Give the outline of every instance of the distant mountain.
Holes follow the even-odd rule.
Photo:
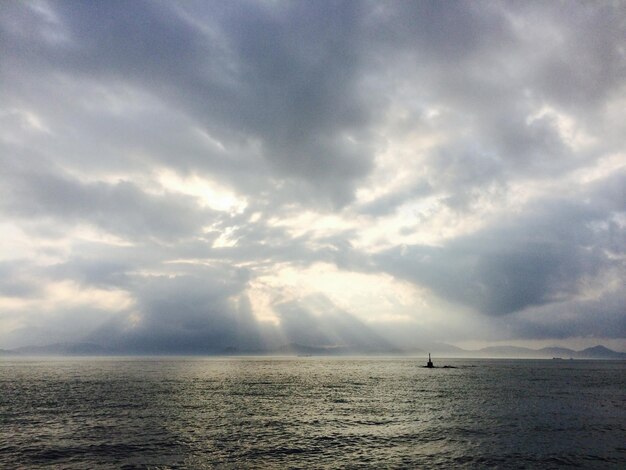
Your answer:
[[[526,357],[530,356],[535,357],[538,351],[526,348],[521,347],[509,346],[491,346],[493,347],[488,347],[475,351],[467,351],[470,352],[474,352],[478,355],[482,357]]]
[[[626,359],[626,353],[617,352],[605,347],[601,345],[596,346],[588,348],[578,352],[576,357],[582,358],[597,359]]]
[[[419,349],[418,347],[406,349],[401,352],[405,355],[416,356],[426,356],[431,353],[440,357],[464,357],[468,356],[468,351],[446,343],[433,342],[431,343],[421,343]]]
[[[443,355],[449,355],[462,354],[466,353],[466,351],[458,347],[445,343],[434,342],[432,343],[422,343],[419,348],[413,351],[420,352],[429,352],[434,354]]]
[[[435,343],[432,348],[433,351],[436,352],[440,353],[444,352],[449,353],[453,353],[457,352],[460,353],[465,351],[465,350],[456,346],[445,343]]]
[[[557,347],[548,347],[537,350],[537,353],[539,353],[544,357],[567,358],[573,357],[572,358],[578,354],[576,351],[567,348]]]
[[[104,347],[93,343],[56,343],[51,345],[41,346],[28,346],[14,349],[11,352],[23,355],[50,355],[73,356],[85,355],[89,356],[94,355],[107,355],[116,354],[113,349]]]
[[[548,347],[536,350],[522,347],[504,346],[487,347],[474,351],[467,351],[467,355],[479,357],[506,358],[560,358],[567,359],[571,358],[580,359],[621,359],[626,360],[626,353],[617,352],[600,345],[580,351],[557,347]]]
[[[358,355],[387,356],[396,355],[425,356],[430,352],[440,357],[495,358],[516,358],[611,359],[626,360],[626,353],[617,352],[600,345],[579,351],[558,347],[548,347],[536,350],[527,348],[511,346],[496,346],[488,347],[477,350],[467,350],[443,343],[428,343],[421,348],[407,349],[395,348],[391,346],[377,345],[369,347],[359,346],[314,346],[295,343],[291,343],[275,348],[250,350],[233,347],[226,348],[219,354],[226,355],[292,355],[333,356]],[[41,346],[30,346],[18,348],[11,350],[0,350],[0,356],[29,355],[38,356],[100,356],[128,354],[133,352],[117,350],[92,343],[56,343],[51,345]],[[203,355],[208,353],[197,352]]]

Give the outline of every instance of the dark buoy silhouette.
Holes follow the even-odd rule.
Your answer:
[[[434,368],[434,366],[431,360],[431,356],[429,352],[429,356],[427,364],[425,367],[428,368]]]

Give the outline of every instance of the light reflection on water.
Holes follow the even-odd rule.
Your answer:
[[[561,361],[448,360],[458,369],[424,369],[421,359],[323,358],[78,358],[55,360],[1,360],[0,365],[0,467],[126,468],[279,467],[457,467],[551,468],[566,466],[623,468],[626,463],[626,362],[605,361]]]

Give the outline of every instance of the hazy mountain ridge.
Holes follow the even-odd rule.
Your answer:
[[[362,355],[375,355],[424,356],[430,352],[438,356],[451,357],[478,358],[528,358],[595,359],[616,359],[626,360],[626,353],[612,350],[604,346],[599,345],[578,351],[561,347],[547,347],[539,349],[533,349],[515,346],[495,346],[487,347],[477,350],[467,350],[443,343],[434,343],[422,348],[403,349],[391,347],[382,347],[378,346],[367,348],[360,346],[316,346],[290,343],[276,348],[258,349],[241,349],[234,347],[226,348],[217,355],[290,355],[333,356]],[[119,350],[92,343],[57,343],[43,346],[28,346],[8,350],[0,348],[0,356],[108,356],[130,354],[138,354],[138,352]],[[196,353],[196,355],[216,355],[213,351],[204,353]],[[164,351],[163,354],[182,354],[174,351]]]
[[[109,348],[93,343],[58,343],[42,346],[28,346],[17,348],[10,350],[0,350],[0,354],[19,355],[50,355],[73,356],[79,356],[114,355],[119,352],[111,348]]]
[[[473,351],[466,351],[470,354],[474,354],[477,357],[510,358],[535,358],[588,359],[626,359],[626,353],[618,352],[601,345],[591,347],[578,351],[561,347],[547,347],[535,350],[529,348],[510,346],[500,346],[488,347]]]

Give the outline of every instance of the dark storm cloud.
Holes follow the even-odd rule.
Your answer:
[[[44,311],[37,310],[26,315],[21,315],[24,319],[21,326],[7,335],[5,331],[0,331],[0,337],[7,347],[33,346],[43,346],[58,343],[79,342],[85,339],[105,321],[110,318],[110,310],[91,306],[82,305],[78,307],[65,307],[57,310],[48,308]],[[110,347],[110,338],[104,338],[101,344]]]
[[[624,211],[624,191],[626,176],[622,173],[594,185],[581,195],[585,201],[575,202],[562,198],[538,201],[526,209],[524,214],[509,221],[503,221],[471,235],[454,239],[441,247],[409,246],[395,248],[376,256],[382,268],[394,274],[429,287],[440,296],[470,306],[483,313],[497,316],[513,313],[531,306],[542,305],[564,300],[578,291],[583,278],[592,278],[604,270],[617,268],[623,280],[624,266],[620,256],[626,248],[625,229],[612,222],[613,215]]]
[[[456,2],[452,5],[433,2],[406,2],[399,4],[386,4],[371,16],[373,35],[377,38],[369,52],[385,71],[380,77],[394,85],[399,92],[390,92],[389,96],[441,110],[441,116],[427,127],[422,116],[415,117],[412,128],[409,122],[402,123],[406,132],[438,131],[449,138],[419,155],[420,165],[415,168],[433,188],[432,194],[448,194],[456,208],[466,207],[475,193],[491,186],[504,187],[510,182],[524,178],[553,178],[590,163],[611,151],[623,151],[623,142],[615,122],[608,122],[604,111],[613,99],[623,96],[626,71],[626,56],[621,45],[626,34],[623,5],[619,2],[596,5],[584,5],[564,11],[560,5],[532,2],[522,4],[490,2]],[[572,117],[585,129],[599,132],[604,136],[592,152],[576,152],[564,139],[554,115],[536,113],[549,106]],[[383,198],[399,205],[414,197],[402,189]]]
[[[236,347],[252,350],[258,349],[262,344],[260,329],[251,311],[249,303],[242,292],[247,282],[247,274],[244,270],[205,268],[194,273],[175,276],[138,277],[134,280],[139,316],[136,323],[129,323],[128,317],[118,318],[106,323],[89,336],[91,341],[105,342],[126,351],[149,353],[161,352],[192,353],[221,352],[230,347]]]
[[[23,74],[57,72],[71,79],[82,78],[110,87],[124,83],[148,92],[226,146],[225,150],[190,143],[198,138],[189,134],[169,135],[177,125],[158,112],[129,122],[132,127],[115,125],[129,118],[116,116],[108,120],[114,128],[108,133],[105,116],[97,115],[83,134],[99,129],[94,137],[148,150],[146,154],[176,169],[215,172],[241,190],[261,191],[257,179],[249,178],[242,165],[270,181],[270,172],[283,179],[281,196],[292,200],[326,199],[342,205],[350,200],[356,183],[370,171],[373,152],[380,147],[371,131],[389,99],[409,83],[417,83],[417,95],[424,105],[449,106],[457,113],[449,125],[470,125],[473,143],[435,148],[427,168],[437,188],[458,184],[451,176],[440,182],[437,174],[464,175],[465,184],[484,185],[486,173],[502,182],[531,170],[534,174],[555,173],[574,162],[554,128],[554,122],[547,116],[526,124],[528,115],[537,103],[560,104],[559,88],[546,85],[543,75],[565,79],[570,75],[542,72],[558,59],[586,78],[602,73],[602,94],[591,94],[591,84],[569,100],[581,103],[594,95],[596,108],[618,89],[625,60],[617,45],[624,29],[614,7],[578,8],[564,16],[551,6],[536,4],[526,7],[494,3],[458,2],[451,6],[429,2],[371,5],[365,2],[263,4],[247,3],[174,5],[156,2],[84,4],[52,3],[48,14],[25,6],[4,6],[15,22],[3,24],[11,67],[4,72],[16,90]],[[538,54],[534,41],[515,23],[526,24],[536,18],[545,18],[530,25],[546,35],[551,17],[559,18],[551,30],[567,39]],[[581,29],[594,31],[592,46],[578,34]],[[37,81],[19,92],[28,97],[36,93]],[[460,189],[457,200],[467,191]],[[603,47],[604,54],[592,52]]]
[[[70,279],[87,286],[93,286],[103,288],[119,287],[124,288],[128,287],[130,283],[128,271],[132,271],[133,267],[127,260],[121,261],[114,261],[110,259],[92,258],[79,256],[70,259],[63,263],[54,265],[47,269],[47,274],[54,279]]]
[[[399,206],[409,200],[418,199],[422,197],[427,196],[433,193],[434,189],[428,182],[422,181],[418,181],[417,183],[377,198],[357,208],[358,212],[374,216],[384,216],[390,214]]]
[[[583,116],[593,117],[597,108],[614,96],[616,92],[623,89],[626,69],[626,59],[623,47],[623,41],[626,27],[624,23],[624,3],[619,1],[596,4],[577,4],[578,8],[564,9],[555,3],[534,2],[527,5],[512,5],[512,9],[517,10],[531,20],[537,19],[548,29],[552,18],[564,17],[565,21],[559,23],[561,33],[565,40],[559,41],[557,48],[552,54],[543,56],[539,67],[532,71],[545,94],[566,108],[572,108]]]
[[[373,8],[371,28],[376,42],[386,46],[406,48],[406,52],[413,53],[421,60],[431,61],[441,65],[454,64],[479,58],[483,50],[494,48],[505,48],[514,44],[514,38],[508,26],[504,11],[495,3],[484,3],[461,1],[449,5],[439,2],[379,2],[379,8]],[[491,41],[495,39],[499,41],[495,44]]]
[[[596,299],[585,299],[568,302],[552,307],[551,311],[544,311],[540,308],[535,312],[531,309],[528,315],[523,315],[518,318],[512,319],[504,330],[509,330],[511,337],[547,339],[552,338],[565,338],[579,336],[583,332],[587,337],[606,338],[626,338],[626,322],[624,318],[624,308],[626,297],[623,292],[613,292]],[[622,277],[626,273],[622,272]]]
[[[109,232],[133,238],[142,237],[173,238],[192,235],[200,231],[203,224],[210,220],[211,211],[201,209],[193,198],[175,194],[150,195],[146,193],[131,182],[121,181],[114,183],[94,182],[83,182],[75,178],[53,170],[24,169],[8,159],[0,159],[5,169],[0,175],[2,183],[0,208],[6,213],[15,216],[27,218],[50,217],[57,219],[62,225],[83,222],[91,223]]]
[[[40,284],[30,276],[27,267],[29,263],[24,260],[19,260],[5,261],[0,262],[0,295],[15,298],[27,298],[32,297],[40,293]]]
[[[368,110],[358,82],[358,41],[360,4],[348,2],[315,4],[293,3],[278,13],[260,4],[209,4],[199,15],[210,31],[202,30],[180,10],[187,7],[155,2],[75,4],[53,3],[54,25],[46,25],[68,41],[52,41],[43,34],[27,36],[31,43],[25,43],[22,29],[5,26],[3,34],[10,45],[10,59],[21,71],[58,72],[100,81],[107,79],[143,88],[194,119],[213,136],[232,148],[244,141],[254,144],[277,174],[310,183],[316,197],[342,204],[351,198],[354,182],[368,172],[373,155],[367,131]],[[8,9],[22,10],[14,14],[25,30],[46,26],[45,15],[15,6]]]

